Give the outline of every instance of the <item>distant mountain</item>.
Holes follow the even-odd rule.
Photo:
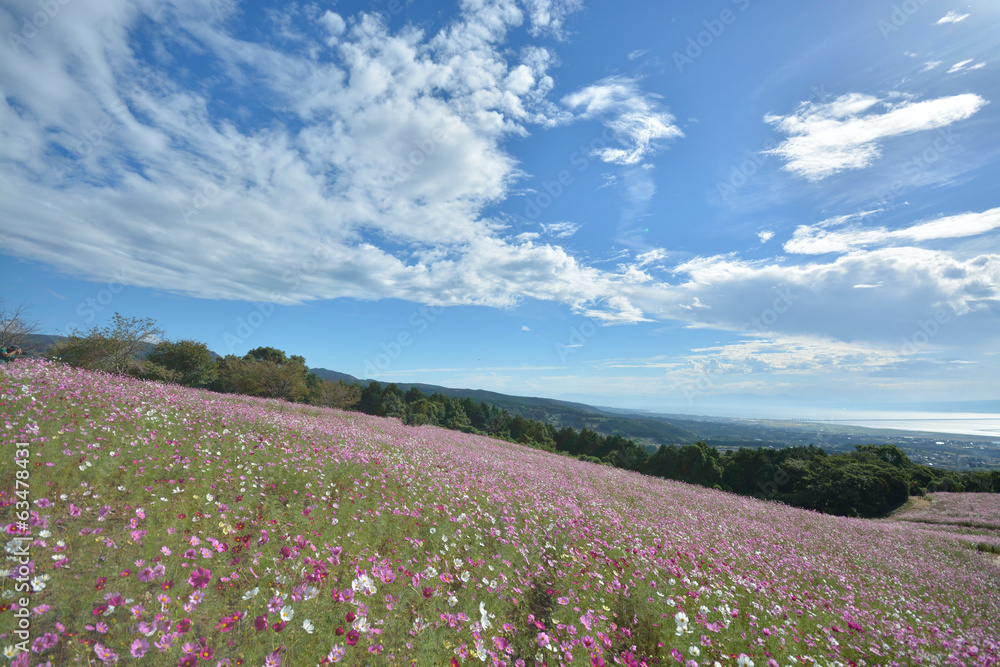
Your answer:
[[[420,383],[395,383],[404,393],[412,387],[428,395],[438,393],[451,398],[469,398],[477,403],[482,402],[507,410],[510,414],[551,424],[559,428],[571,427],[577,430],[588,428],[604,435],[621,435],[648,445],[671,444],[685,444],[695,442],[698,438],[694,433],[661,420],[616,414],[585,404],[546,398],[515,396],[485,390],[459,389]],[[358,383],[366,385],[372,380],[361,380],[350,375],[321,368],[310,368],[317,376],[332,381],[342,380],[347,384]],[[375,381],[384,386],[391,383],[382,381]]]

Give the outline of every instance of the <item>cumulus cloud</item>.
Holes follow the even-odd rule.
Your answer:
[[[632,301],[651,315],[685,321],[688,326],[721,329],[753,336],[815,336],[850,342],[861,341],[871,343],[895,341],[911,333],[919,320],[941,310],[955,321],[939,339],[985,342],[983,334],[1000,309],[1000,255],[984,253],[961,258],[947,251],[912,247],[891,247],[868,250],[856,250],[827,261],[818,260],[795,264],[775,260],[751,261],[728,255],[693,258],[673,268],[674,281],[668,288],[662,284],[626,286]],[[858,291],[856,285],[879,286]],[[691,308],[696,299],[706,307]]]
[[[581,118],[601,120],[613,133],[617,140],[623,144],[623,148],[605,147],[595,151],[594,155],[607,163],[623,165],[638,165],[658,149],[660,141],[682,137],[683,133],[674,122],[674,117],[662,108],[656,96],[641,91],[635,79],[615,76],[607,78],[564,97],[561,102],[572,110],[577,112]]]
[[[764,119],[788,137],[780,145],[766,153],[785,159],[784,169],[810,181],[818,181],[840,172],[870,167],[881,154],[881,141],[888,138],[943,127],[972,116],[988,102],[977,94],[968,93],[918,102],[906,101],[895,103],[868,95],[850,93],[829,102],[809,102],[801,104],[795,112],[784,116],[769,114]],[[886,108],[881,113],[876,110],[877,105]]]
[[[525,0],[531,21],[531,34],[536,35],[548,32],[558,38],[564,38],[564,25],[567,17],[582,8],[583,0]]]

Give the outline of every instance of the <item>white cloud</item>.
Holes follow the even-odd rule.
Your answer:
[[[580,229],[581,225],[569,222],[557,222],[548,224],[542,223],[541,226],[544,233],[556,239],[569,237],[573,235]]]
[[[959,14],[952,10],[948,12],[937,21],[936,20],[936,25],[950,24],[957,23],[969,17],[971,14]]]
[[[942,61],[926,61],[924,68],[920,71],[929,71],[934,69],[942,64]]]
[[[629,60],[634,60],[639,58],[648,53],[649,53],[649,49],[637,49],[630,52],[627,56]]]
[[[521,174],[503,143],[536,127],[569,121],[567,110],[549,102],[552,57],[540,46],[509,52],[505,36],[533,19],[512,2],[464,2],[465,13],[433,35],[408,27],[393,33],[371,16],[327,17],[313,36],[290,52],[236,37],[213,8],[193,0],[186,2],[70,4],[19,53],[0,58],[4,95],[0,99],[0,217],[9,222],[3,250],[91,280],[111,280],[204,298],[301,302],[342,297],[510,307],[527,298],[556,302],[605,323],[631,323],[657,317],[737,332],[773,308],[787,286],[795,303],[767,327],[787,335],[889,341],[929,308],[945,308],[957,318],[970,318],[996,305],[1000,258],[982,253],[960,258],[947,252],[908,248],[867,249],[852,241],[847,255],[825,263],[745,262],[731,256],[692,259],[677,267],[669,283],[661,280],[669,254],[664,248],[616,249],[613,270],[586,264],[556,243],[575,232],[574,223],[554,223],[521,235],[482,213],[507,195]],[[610,78],[566,97],[568,107],[615,130],[620,146],[600,155],[609,162],[640,165],[667,139],[683,136],[668,112],[632,79]],[[880,101],[861,96],[801,111],[798,120],[812,137],[824,112],[833,125],[859,123],[853,146],[955,117],[986,102],[972,95],[897,106],[879,116],[870,111]],[[190,83],[189,74],[134,47],[134,27],[147,21],[166,52],[184,48],[221,76]],[[616,182],[635,205],[635,227],[653,191],[647,171],[635,165]],[[928,223],[914,226],[911,239],[945,237]],[[553,30],[562,20],[551,10],[546,24],[536,3],[537,25]],[[287,34],[313,35],[292,21]],[[912,121],[898,115],[908,110],[920,118]],[[37,5],[18,0],[24,12]]]
[[[810,102],[801,104],[795,112],[786,116],[768,115],[764,119],[789,137],[776,148],[766,152],[785,159],[784,169],[810,181],[817,181],[845,170],[860,169],[870,166],[881,153],[880,143],[883,139],[946,126],[971,116],[988,103],[981,96],[969,93],[918,102],[906,101],[894,104],[889,100],[881,100],[873,96],[851,93],[825,103]],[[881,114],[872,110],[878,104],[888,109]]]
[[[667,378],[681,381],[702,376],[734,376],[764,374],[791,375],[806,375],[825,374],[834,368],[839,373],[863,373],[897,363],[903,356],[903,351],[887,347],[875,347],[862,343],[849,343],[820,337],[798,336],[780,336],[775,338],[754,339],[724,345],[694,349],[683,360],[685,364],[667,373]]]
[[[564,37],[564,26],[567,16],[581,9],[583,4],[583,0],[525,0],[532,26],[530,30],[531,34],[536,36],[542,33],[548,32],[560,39]]]
[[[767,243],[770,239],[774,237],[774,232],[770,230],[766,230],[756,233],[759,239],[761,244]]]
[[[502,42],[526,20],[514,1],[464,2],[462,15],[431,36],[407,26],[395,33],[373,15],[321,15],[322,40],[282,52],[263,41],[245,41],[233,35],[212,6],[195,0],[147,4],[103,2],[100,12],[70,4],[18,54],[0,59],[5,95],[0,101],[0,157],[5,171],[0,216],[18,223],[4,248],[83,278],[103,280],[125,274],[128,283],[197,297],[300,302],[349,296],[366,299],[400,298],[429,303],[510,306],[524,298],[553,299],[611,322],[643,318],[615,287],[636,277],[588,269],[558,246],[537,243],[534,236],[503,238],[504,226],[482,216],[483,207],[506,196],[519,171],[501,142],[566,113],[546,99],[554,83],[546,71],[552,58],[544,48],[528,45],[513,59]],[[170,63],[144,59],[134,41],[139,20],[148,21],[161,44],[195,53],[210,67],[225,73],[225,79],[205,78],[192,87]],[[539,31],[558,33],[577,2],[530,2],[527,17]],[[309,17],[290,11],[281,34],[305,40]],[[570,236],[576,227],[568,223],[549,228],[556,239]]]
[[[973,62],[973,59],[967,59],[954,64],[947,72],[949,74],[956,73],[962,71],[973,71],[985,67],[985,63],[980,62],[970,66],[968,64]]]
[[[657,150],[659,141],[682,137],[683,133],[674,123],[674,117],[662,108],[655,96],[641,91],[635,80],[624,77],[609,77],[564,97],[561,102],[572,110],[579,110],[580,118],[601,120],[613,133],[615,137],[625,148],[605,147],[597,150],[592,154],[608,163],[623,165],[637,165],[642,163],[646,157]]]
[[[829,221],[815,225],[804,225],[797,227],[791,239],[784,244],[784,250],[789,253],[808,254],[843,253],[859,247],[904,242],[915,243],[941,239],[975,236],[1000,228],[1000,207],[978,213],[966,213],[944,217],[903,228],[892,230],[882,227],[868,229],[857,227],[833,231],[826,231],[832,225]],[[848,216],[837,220],[837,224],[843,223]],[[849,216],[852,220],[858,216]]]
[[[754,335],[815,336],[848,342],[857,341],[885,345],[913,333],[918,321],[942,310],[953,322],[938,340],[980,345],[1000,343],[1000,330],[995,329],[995,314],[1000,306],[1000,255],[983,253],[960,258],[947,251],[908,247],[853,251],[831,260],[795,264],[778,260],[748,261],[731,256],[697,257],[674,268],[675,283],[667,286],[663,284],[627,286],[629,299],[652,317],[676,319],[696,328],[713,328]],[[690,308],[696,297],[705,308]],[[859,291],[854,285],[882,286]],[[983,331],[995,331],[992,337],[983,335]]]

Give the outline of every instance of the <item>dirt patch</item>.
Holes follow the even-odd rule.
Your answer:
[[[928,509],[931,505],[931,500],[925,497],[919,496],[910,496],[906,503],[891,513],[891,518],[897,518],[902,514],[909,512],[911,510],[921,510]]]

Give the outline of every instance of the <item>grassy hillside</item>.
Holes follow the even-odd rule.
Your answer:
[[[524,664],[846,665],[935,664],[996,665],[1000,656],[1000,570],[959,536],[910,522],[875,522],[826,516],[539,452],[519,445],[430,427],[407,428],[392,420],[268,400],[208,393],[30,361],[0,369],[0,411],[5,422],[0,469],[0,520],[6,528],[9,554],[27,533],[28,573],[3,578],[0,633],[10,655],[20,640],[11,630],[30,609],[30,653],[17,656],[12,664],[311,665],[324,661],[351,665]]]

